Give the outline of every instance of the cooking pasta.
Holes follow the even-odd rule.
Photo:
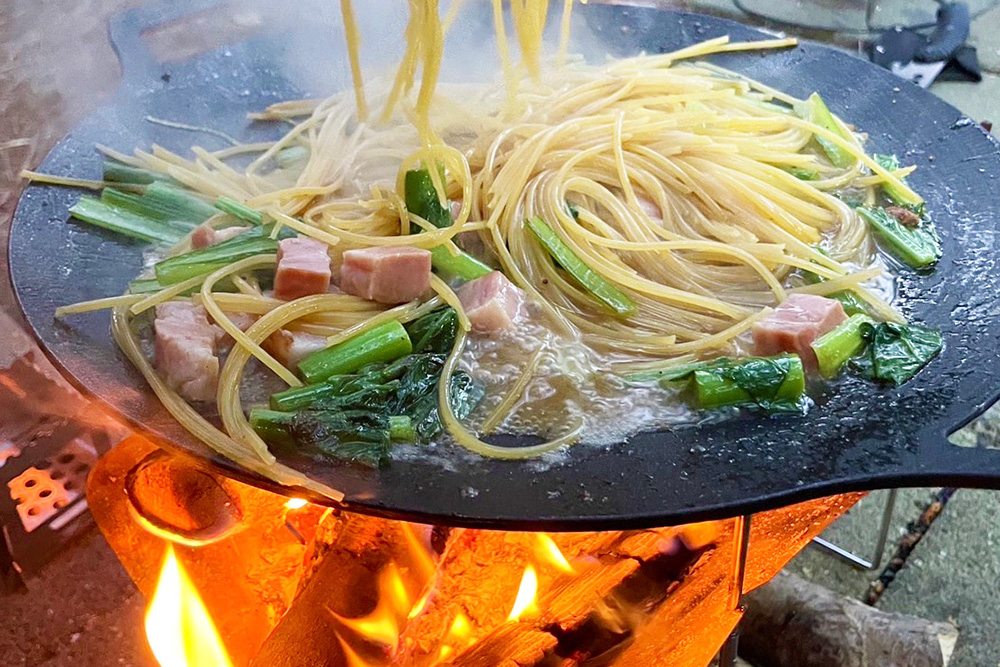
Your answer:
[[[793,48],[793,38],[734,43],[722,36],[670,52],[589,64],[568,54],[573,0],[564,0],[557,47],[546,55],[543,37],[550,3],[540,0],[492,0],[502,79],[490,84],[439,84],[445,36],[462,4],[454,1],[445,12],[435,0],[410,0],[404,54],[393,78],[363,78],[364,47],[350,0],[340,0],[354,87],[325,99],[282,102],[255,114],[254,119],[292,125],[277,141],[181,155],[158,146],[129,155],[103,148],[107,161],[100,199],[84,197],[71,211],[79,220],[162,245],[163,257],[122,296],[63,307],[60,316],[111,307],[114,337],[177,421],[220,453],[281,483],[313,484],[275,459],[286,448],[351,464],[385,465],[400,448],[464,448],[479,455],[509,459],[535,457],[577,442],[615,443],[640,430],[697,422],[705,410],[799,413],[809,408],[808,388],[848,371],[888,384],[908,381],[942,348],[940,333],[906,321],[893,305],[892,270],[930,270],[941,252],[930,216],[895,156],[867,154],[864,133],[832,113],[818,93],[800,100],[705,60],[718,53]],[[495,437],[505,433],[538,438],[531,446],[507,446]],[[503,14],[509,10],[520,59],[509,49]],[[195,408],[216,403],[217,421]]]

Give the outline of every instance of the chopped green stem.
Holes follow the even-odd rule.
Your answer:
[[[165,286],[216,270],[236,261],[261,254],[275,253],[278,248],[278,240],[271,239],[270,235],[273,225],[266,225],[246,230],[234,238],[219,244],[168,258],[156,264],[154,268],[158,280]],[[285,228],[279,235],[279,239],[295,235],[294,231]]]
[[[298,369],[305,380],[312,384],[321,382],[332,376],[353,373],[367,364],[379,362],[389,362],[406,355],[412,351],[411,341],[402,325],[394,320],[369,330],[333,347],[314,353],[298,364]]]
[[[449,207],[441,205],[438,195],[428,170],[424,168],[408,170],[405,176],[404,193],[405,203],[408,210],[423,218],[438,228],[444,228],[453,225],[453,220]]]
[[[890,253],[912,268],[921,269],[933,265],[941,255],[940,245],[935,235],[924,226],[911,229],[903,226],[896,218],[882,208],[857,207],[856,211],[865,219]]]
[[[405,415],[391,416],[388,418],[390,439],[394,441],[415,442],[417,434],[410,417]]]
[[[801,359],[795,355],[783,355],[778,357],[733,360],[693,372],[693,388],[699,406],[703,408],[714,408],[730,405],[756,404],[769,410],[782,405],[795,405],[805,392],[805,376]]]
[[[864,301],[859,298],[852,290],[846,289],[827,295],[827,297],[839,301],[842,305],[847,315],[864,314],[869,313],[868,308]],[[809,271],[803,271],[802,274],[805,280],[810,284],[818,284],[826,281],[826,278]]]
[[[480,260],[460,249],[457,255],[452,255],[448,248],[444,246],[438,246],[431,249],[432,263],[435,268],[442,272],[465,281],[470,281],[490,274],[494,269]]]
[[[843,129],[818,93],[813,93],[805,102],[804,109],[800,110],[800,116],[813,123],[850,141],[852,137]],[[855,158],[847,151],[822,136],[814,136],[815,140],[819,144],[830,160],[836,167],[844,169],[851,167],[855,162]]]
[[[196,224],[200,224],[217,213],[216,209],[210,204],[182,188],[160,181],[148,185],[142,197],[150,208],[164,211],[171,219],[184,221]]]
[[[818,171],[795,167],[789,167],[784,170],[798,179],[805,181],[819,181],[820,175]]]
[[[922,213],[923,206],[924,202],[922,198],[915,199],[910,191],[899,188],[895,183],[889,182],[882,183],[882,188],[886,196],[893,202],[899,205],[910,207],[919,212]],[[891,155],[873,154],[872,157],[878,164],[888,171],[892,172],[900,168],[900,164],[896,155]],[[899,179],[905,184],[905,179]]]
[[[308,408],[317,401],[336,396],[340,396],[345,385],[358,376],[350,375],[339,375],[319,384],[313,384],[302,387],[293,388],[274,394],[270,398],[270,407],[275,410],[292,412]]]
[[[249,415],[249,423],[256,433],[267,443],[286,445],[293,445],[294,441],[288,430],[295,416],[293,413],[257,408],[252,408]]]
[[[816,354],[820,374],[826,378],[836,377],[843,365],[862,350],[866,343],[862,333],[862,325],[873,321],[864,314],[856,314],[836,328],[817,339],[810,345]]]
[[[637,307],[632,299],[605,279],[580,259],[574,252],[545,221],[535,217],[527,221],[530,230],[553,258],[582,286],[601,302],[613,310],[616,314],[627,317],[635,312]]]
[[[114,182],[135,185],[147,185],[157,181],[174,182],[169,176],[155,172],[130,166],[113,160],[105,160],[103,167],[103,180],[109,182]]]
[[[404,196],[407,209],[439,228],[450,227],[454,222],[449,208],[441,204],[428,171],[424,168],[406,171],[405,180],[405,189]],[[431,249],[433,266],[440,271],[464,281],[468,281],[485,276],[493,271],[492,267],[460,249],[457,254],[452,254],[448,248],[442,245]]]
[[[219,197],[215,203],[215,208],[246,222],[256,225],[261,225],[263,222],[263,214],[236,201],[225,197]]]
[[[172,222],[189,230],[204,220],[192,220],[184,211],[180,211],[174,207],[165,205],[146,196],[128,193],[112,188],[105,188],[101,195],[101,201],[107,205],[127,211],[162,222]]]
[[[175,244],[190,230],[187,226],[172,222],[154,220],[116,207],[110,206],[95,198],[85,196],[69,209],[70,214],[77,219],[102,228],[134,238],[146,241],[156,241]]]

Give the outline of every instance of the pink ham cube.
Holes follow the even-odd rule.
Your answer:
[[[219,372],[219,361],[216,355],[218,330],[210,321],[204,307],[189,302],[175,301],[161,304],[156,307],[155,332],[155,360],[156,366],[168,385],[186,399],[194,401],[215,401]]]
[[[340,277],[340,288],[347,294],[386,304],[401,304],[418,298],[429,288],[431,269],[431,253],[427,250],[406,246],[389,247],[383,246],[344,251]]]
[[[473,280],[463,285],[458,289],[457,294],[474,330],[483,333],[492,333],[508,329],[515,323],[524,300],[524,292],[517,287],[500,271],[495,271],[483,277]]]
[[[817,365],[816,355],[810,346],[817,338],[830,331],[846,320],[847,316],[840,302],[820,296],[805,294],[791,294],[768,316],[753,326],[754,341],[757,354],[767,356],[788,352],[799,354],[806,368],[815,369]]]
[[[326,244],[304,236],[279,241],[278,262],[274,284],[274,296],[279,299],[289,301],[310,295],[327,293],[330,286],[332,272]]]
[[[250,228],[246,226],[235,226],[219,229],[214,229],[206,224],[202,224],[193,231],[191,237],[191,246],[195,249],[200,249],[211,246],[230,240]]]

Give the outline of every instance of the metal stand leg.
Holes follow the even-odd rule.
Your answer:
[[[812,544],[826,553],[859,570],[875,570],[879,568],[883,558],[894,509],[897,493],[897,489],[890,489],[888,493],[879,528],[873,556],[871,561],[867,560],[848,550],[820,537],[813,538]]]
[[[737,540],[734,555],[734,575],[730,592],[730,604],[734,610],[742,610],[744,602],[744,585],[752,515],[736,517],[734,528],[734,540]],[[739,623],[732,632],[722,647],[719,654],[719,667],[733,667],[736,663],[739,638]]]

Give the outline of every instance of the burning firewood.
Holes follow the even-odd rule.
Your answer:
[[[947,667],[958,638],[958,629],[950,623],[933,622],[909,615],[884,612],[852,599],[843,597],[790,573],[780,573],[775,579],[750,595],[741,638],[739,653],[759,667],[876,667]]]

